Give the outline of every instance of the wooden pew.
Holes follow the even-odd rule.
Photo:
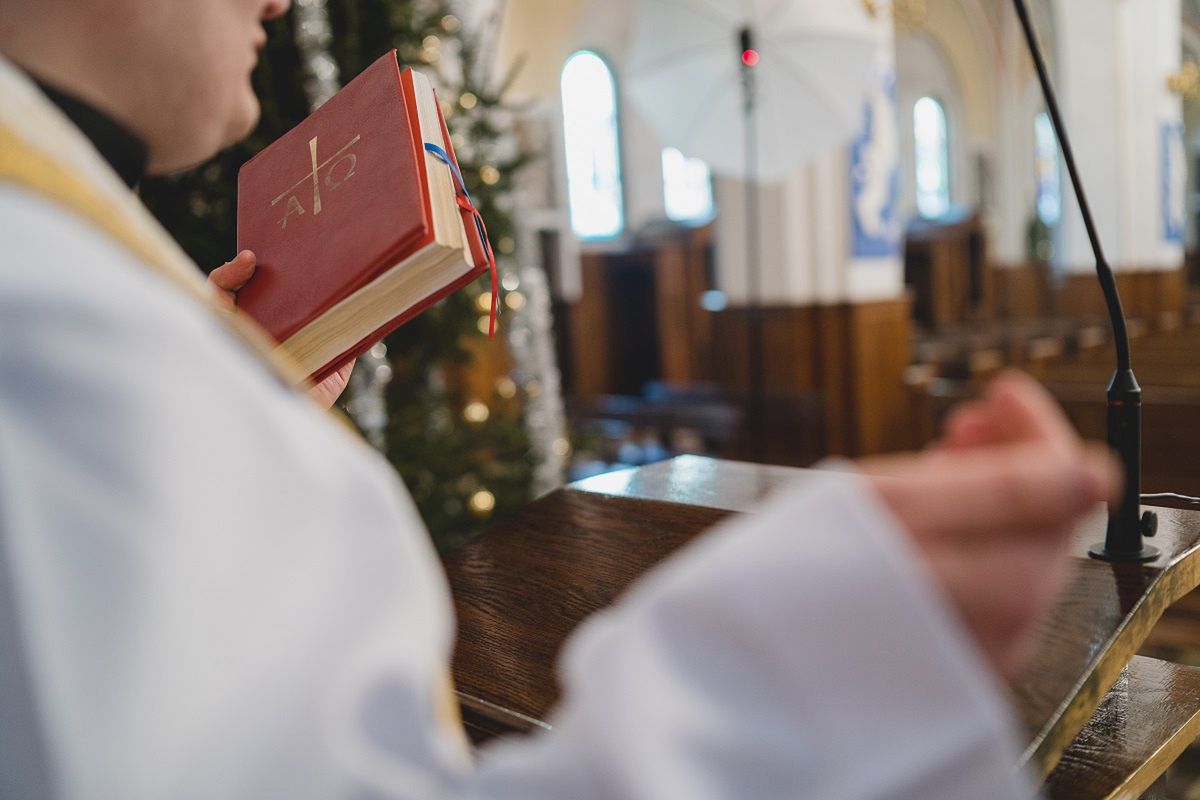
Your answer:
[[[797,470],[684,457],[657,465],[588,479],[539,499],[519,515],[446,557],[445,563],[459,621],[459,639],[454,661],[454,674],[468,730],[478,742],[506,732],[525,732],[543,727],[559,692],[552,665],[564,640],[583,619],[608,605],[637,576],[722,518],[749,508],[770,491],[803,473]],[[1166,766],[1173,748],[1185,746],[1194,732],[1194,715],[1200,708],[1200,692],[1181,692],[1176,724],[1162,725],[1144,745],[1163,757],[1138,763],[1141,751],[1118,747],[1131,738],[1120,714],[1109,714],[1107,729],[1084,729],[1103,702],[1124,709],[1132,695],[1118,681],[1164,609],[1200,584],[1200,512],[1160,509],[1160,531],[1155,543],[1165,554],[1155,564],[1110,564],[1086,558],[1086,546],[1103,538],[1104,516],[1101,512],[1082,529],[1074,545],[1077,570],[1072,585],[1041,631],[1037,653],[1027,674],[1012,684],[1018,715],[1025,727],[1027,746],[1022,759],[1038,778],[1048,778],[1082,732],[1087,739],[1080,745],[1096,765],[1115,765],[1121,752],[1129,768],[1109,769],[1103,779],[1119,786],[1149,785]],[[1136,686],[1151,685],[1140,661],[1129,676]],[[1074,757],[1063,769],[1075,768],[1082,757]]]
[[[1002,367],[1019,367],[1035,373],[1062,360],[1103,346],[1108,341],[1104,327],[1083,319],[1048,318],[1044,319],[1014,321],[947,330],[919,337],[914,346],[914,362],[936,366],[940,377],[979,380],[986,380]]]

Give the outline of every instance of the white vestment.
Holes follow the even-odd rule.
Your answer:
[[[1028,796],[1005,696],[888,512],[855,475],[829,475],[781,493],[758,513],[729,522],[637,584],[628,597],[573,636],[561,666],[566,693],[547,733],[500,743],[472,757],[442,704],[454,626],[447,586],[411,500],[387,463],[301,396],[284,386],[219,319],[90,221],[27,188],[0,183],[0,717],[0,795],[100,800],[372,798],[538,800],[777,798],[979,800]],[[86,152],[87,142],[10,67],[0,60],[0,107],[37,110],[66,148]],[[119,191],[93,151],[85,171],[107,192]]]

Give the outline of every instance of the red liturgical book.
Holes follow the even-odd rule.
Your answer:
[[[253,249],[259,262],[252,280],[238,293],[237,305],[266,329],[316,380],[322,379],[425,309],[483,274],[492,262],[485,232],[456,175],[453,151],[435,93],[423,74],[399,68],[395,50],[377,60],[308,118],[245,164],[238,174],[238,249]]]

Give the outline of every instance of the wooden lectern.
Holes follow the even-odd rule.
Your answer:
[[[598,476],[560,489],[531,504],[518,516],[486,533],[444,559],[460,625],[453,671],[466,727],[477,743],[498,735],[548,727],[546,716],[559,695],[553,666],[565,638],[583,619],[611,603],[636,577],[728,514],[746,512],[779,485],[802,478],[805,471],[684,456],[657,465]],[[1080,566],[1075,580],[1043,628],[1038,651],[1027,674],[1012,685],[1016,707],[1029,739],[1023,761],[1042,779],[1049,798],[1138,798],[1200,733],[1200,670],[1134,655],[1166,607],[1200,585],[1200,512],[1162,508],[1156,545],[1164,554],[1152,564],[1112,564],[1087,558],[1088,544],[1103,539],[1105,520],[1101,513],[1081,530],[1074,550]]]

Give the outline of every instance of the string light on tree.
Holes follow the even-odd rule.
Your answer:
[[[486,165],[481,168],[479,173],[481,181],[485,184],[491,186],[495,185],[500,181],[501,175],[500,171],[493,165]]]
[[[463,416],[466,421],[476,424],[480,424],[487,421],[490,415],[490,410],[486,404],[480,401],[473,401],[464,408]]]
[[[511,399],[515,397],[517,393],[517,384],[510,378],[506,376],[498,379],[495,384],[495,388],[498,395],[504,399]]]
[[[497,248],[500,253],[506,255],[510,255],[514,253],[516,248],[516,244],[513,238],[505,236],[499,239],[497,243]]]
[[[465,110],[470,110],[475,108],[478,103],[478,97],[474,94],[470,92],[466,92],[459,96],[459,105]]]
[[[474,493],[469,500],[469,507],[472,513],[481,518],[489,517],[492,513],[495,507],[495,497],[489,490],[483,489]]]

